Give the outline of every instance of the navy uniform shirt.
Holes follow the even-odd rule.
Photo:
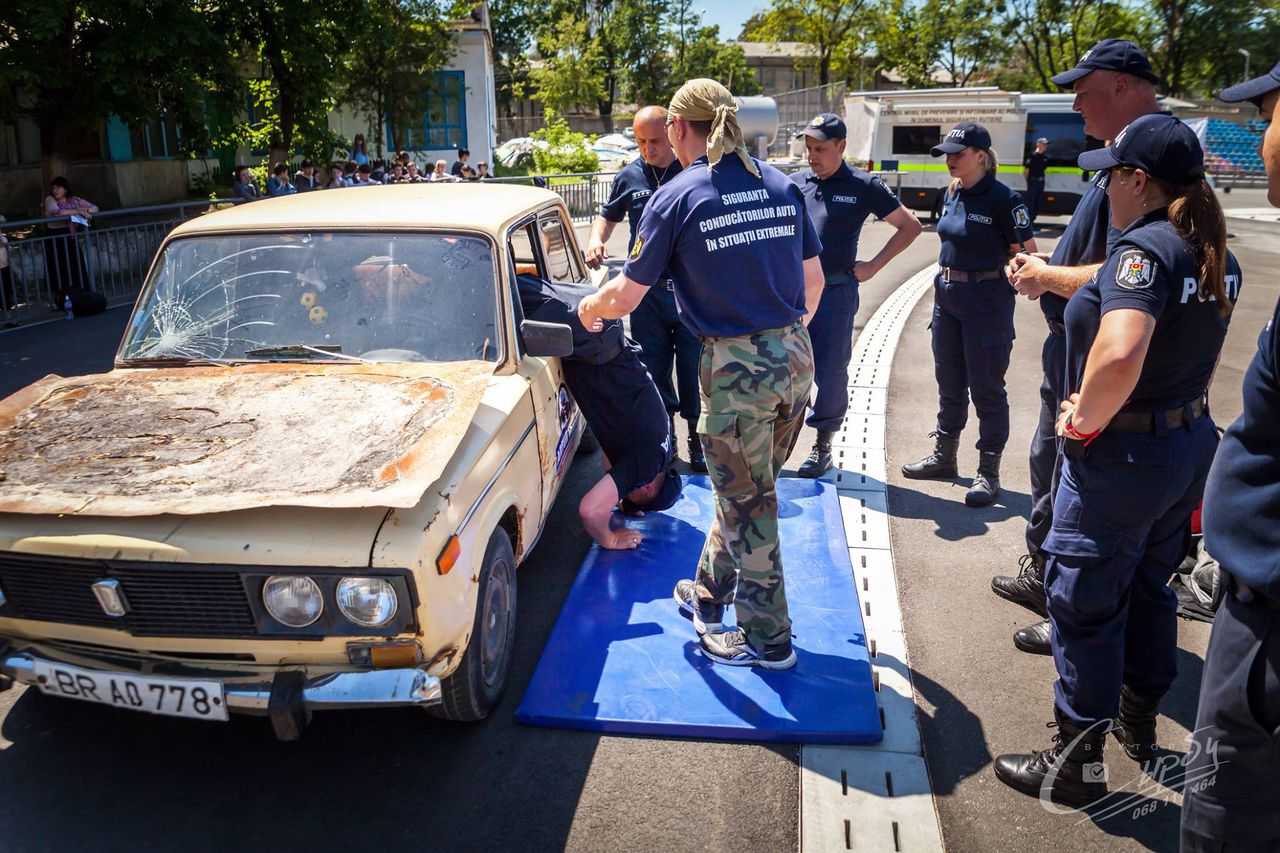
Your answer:
[[[939,261],[941,266],[968,271],[1002,270],[1009,258],[1009,246],[1031,240],[1033,236],[1029,213],[1019,194],[1000,182],[989,172],[971,188],[957,187],[955,191],[948,191],[937,230],[942,245]]]
[[[873,214],[882,220],[900,207],[900,202],[882,180],[861,170],[851,168],[843,162],[828,179],[819,179],[811,168],[791,175],[791,180],[799,186],[804,196],[806,207],[823,245],[820,261],[825,274],[850,274],[857,257],[857,242],[865,220]]]
[[[1069,391],[1079,392],[1088,355],[1105,313],[1122,308],[1137,309],[1152,316],[1156,322],[1140,377],[1124,408],[1128,411],[1164,411],[1202,397],[1212,375],[1227,329],[1227,319],[1220,316],[1218,302],[1211,296],[1202,302],[1198,295],[1199,270],[1183,237],[1168,223],[1166,208],[1148,214],[1127,227],[1099,271],[1068,303],[1066,314]],[[1225,290],[1233,305],[1241,287],[1240,267],[1229,252]]]
[[[1258,349],[1243,379],[1243,413],[1227,430],[1218,449],[1207,481],[1204,498],[1204,531],[1206,548],[1228,572],[1273,601],[1280,601],[1280,302],[1259,338]]]
[[[652,166],[641,159],[637,159],[618,172],[612,184],[609,198],[601,207],[600,215],[610,222],[621,223],[625,217],[629,221],[630,233],[628,244],[628,253],[633,247],[640,219],[648,200],[659,187],[664,185],[681,172],[682,167],[678,160],[674,160],[665,169]],[[668,272],[664,272],[662,279],[672,278]]]
[[[566,384],[611,465],[609,472],[621,497],[646,484],[668,468],[673,455],[668,416],[655,384],[639,357],[640,347],[623,335],[621,320],[606,320],[602,334],[588,333],[578,318],[577,307],[582,298],[596,290],[591,286],[548,281],[534,275],[517,276],[520,303],[526,319],[565,324],[573,330],[574,352],[561,360]]]
[[[752,175],[736,154],[730,152],[709,171],[704,155],[649,200],[623,273],[638,285],[653,286],[669,267],[673,275],[677,307],[682,321],[694,334],[704,337],[739,336],[790,325],[806,314],[803,260],[818,256],[823,249],[798,186],[774,167],[757,162],[762,178]]]
[[[1081,199],[1051,257],[1050,264],[1057,266],[1084,266],[1101,263],[1107,256],[1121,233],[1111,225],[1109,202],[1106,192],[1110,172],[1100,171],[1094,177]],[[1067,302],[1067,298],[1047,291],[1038,300],[1043,313],[1051,321],[1062,323]]]
[[[1047,170],[1048,158],[1046,154],[1033,151],[1024,159],[1024,166],[1027,171],[1027,176],[1028,180],[1039,179],[1044,179]]]

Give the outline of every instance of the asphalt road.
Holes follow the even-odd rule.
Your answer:
[[[507,694],[493,716],[478,725],[450,725],[411,711],[317,714],[302,742],[277,744],[264,720],[241,717],[222,725],[159,718],[53,700],[20,688],[0,695],[0,836],[6,849],[84,848],[321,849],[412,845],[446,851],[510,846],[531,850],[796,850],[798,845],[798,748],[597,735],[518,726],[513,714],[589,543],[576,518],[575,503],[600,474],[598,455],[576,460],[540,545],[521,568],[517,645]],[[1033,429],[1042,325],[1035,305],[1021,305],[1010,387],[1015,439],[1005,460],[1005,499],[984,511],[962,506],[964,483],[906,483],[892,472],[922,453],[937,403],[925,324],[931,300],[925,296],[909,323],[895,363],[889,421],[890,506],[900,593],[928,760],[948,850],[1174,849],[1175,805],[1140,820],[1117,818],[1099,827],[1045,814],[1037,803],[1005,790],[990,774],[991,755],[1047,743],[1052,663],[1015,652],[1008,637],[1027,615],[988,592],[989,575],[1016,569],[1028,500],[1025,463],[1018,448]],[[119,309],[97,317],[0,333],[0,397],[50,372],[68,375],[108,369],[128,313]],[[1265,276],[1277,267],[1274,226],[1232,226],[1247,278],[1212,400],[1220,423],[1227,423],[1239,409],[1239,378],[1277,289]],[[1160,728],[1166,742],[1191,724],[1206,629],[1183,623],[1180,679]],[[937,238],[929,233],[863,289],[859,328],[890,291],[936,258]],[[880,246],[889,229],[876,223],[863,232],[867,251]],[[813,435],[805,431],[791,465],[802,461]],[[964,470],[974,467],[972,446],[961,451]],[[613,255],[622,256],[626,232],[619,228]]]

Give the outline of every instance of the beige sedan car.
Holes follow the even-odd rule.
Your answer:
[[[313,710],[412,705],[451,719],[475,720],[489,713],[504,688],[514,636],[518,566],[536,544],[584,428],[563,382],[559,358],[572,347],[568,327],[523,322],[514,279],[519,271],[572,282],[587,279],[566,209],[554,193],[524,186],[423,184],[308,193],[242,205],[183,224],[165,239],[138,299],[111,373],[66,379],[51,375],[0,402],[0,689],[20,681],[53,695],[162,714],[226,721],[229,712],[268,715],[279,738],[297,738]]]

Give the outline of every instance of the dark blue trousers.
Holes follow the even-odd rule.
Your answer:
[[[1185,775],[1181,850],[1185,853],[1205,851],[1274,851],[1280,848],[1280,611],[1256,600],[1244,602],[1229,594],[1216,614],[1204,666],[1197,719]]]
[[[1003,452],[1009,433],[1009,412],[1005,382],[1014,336],[1013,316],[1015,295],[1007,280],[1002,277],[982,282],[943,282],[939,276],[935,281],[935,302],[931,325],[935,375],[939,390],[939,407],[937,430],[941,436],[958,437],[966,425],[970,396],[978,416],[980,426],[977,447],[981,452]]]
[[[1040,200],[1045,186],[1045,180],[1042,176],[1041,178],[1028,178],[1026,191],[1024,195],[1024,200],[1027,207],[1031,222],[1034,223],[1037,217]]]
[[[858,284],[850,275],[828,276],[819,305],[808,328],[814,351],[814,380],[818,390],[806,425],[817,430],[829,432],[838,431],[844,419],[848,405],[848,367],[852,353],[854,322],[860,302]]]
[[[1167,692],[1176,675],[1176,599],[1166,582],[1188,551],[1190,517],[1201,496],[1218,439],[1212,419],[1206,415],[1181,428],[1167,429],[1160,414],[1155,435],[1105,431],[1090,445],[1088,457],[1065,457],[1053,506],[1053,524],[1045,541],[1048,612],[1053,625],[1052,648],[1058,675],[1054,690],[1057,709],[1069,720],[1084,727],[1115,718],[1122,683],[1144,698],[1155,701]]]
[[[659,281],[648,292],[630,316],[631,337],[642,349],[641,358],[653,379],[668,413],[679,413],[685,420],[696,423],[701,410],[699,383],[699,368],[702,346],[700,339],[691,333],[678,317],[673,291],[666,288],[664,281]],[[675,385],[672,380],[673,363],[675,370]]]
[[[1056,490],[1060,462],[1056,425],[1060,404],[1067,396],[1066,344],[1064,335],[1049,333],[1042,348],[1042,361],[1043,377],[1040,389],[1040,412],[1036,430],[1031,442],[1029,465],[1032,505],[1026,531],[1028,553],[1036,553],[1040,550],[1052,524],[1053,512],[1053,497]]]

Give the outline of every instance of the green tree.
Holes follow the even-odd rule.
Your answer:
[[[44,0],[37,3],[0,3],[0,114],[11,120],[20,115],[31,115],[39,128],[42,172],[45,184],[56,174],[65,174],[73,142],[114,114],[127,124],[137,124],[161,117],[176,124],[189,151],[206,147],[205,107],[229,107],[241,93],[228,48],[214,24],[210,7],[202,0],[187,2],[136,0]]]
[[[814,61],[820,84],[825,86],[833,80],[833,67],[840,58],[861,54],[866,34],[871,26],[870,16],[866,14],[867,0],[774,0],[773,5],[765,12],[758,25],[753,27],[752,36],[759,40],[797,40],[813,46],[815,53]],[[852,72],[847,63],[839,70],[845,78]]]
[[[544,56],[542,62],[530,71],[530,80],[548,114],[569,112],[590,104],[597,104],[605,95],[605,85],[600,44],[590,35],[587,20],[567,12],[557,20],[556,25],[543,31],[540,37],[540,50]]]
[[[470,5],[464,0],[445,3],[434,0],[365,0],[366,10],[362,30],[352,43],[349,69],[342,92],[348,102],[363,109],[373,130],[373,139],[377,158],[383,155],[383,128],[389,124],[392,148],[399,149],[406,145],[405,131],[408,125],[421,117],[424,99],[433,85],[434,75],[453,55],[456,42],[449,23],[466,14]]]
[[[529,67],[528,54],[538,29],[539,22],[547,20],[549,12],[549,0],[490,0],[488,5],[495,67],[495,90],[498,104],[509,111],[514,101],[525,96],[529,81]]]
[[[588,146],[588,137],[584,134],[573,132],[563,118],[554,110],[548,108],[544,127],[532,133],[530,137],[534,140],[533,151],[535,172],[543,174],[567,174],[590,173],[600,170],[598,156]]]
[[[1155,71],[1162,79],[1163,91],[1175,96],[1200,94],[1208,95],[1218,66],[1223,64],[1223,58],[1235,55],[1240,37],[1247,31],[1265,26],[1265,6],[1231,0],[1148,0],[1139,11],[1139,40],[1147,49]]]
[[[747,66],[744,52],[739,45],[723,42],[720,37],[719,26],[701,26],[687,38],[683,60],[672,63],[673,75],[667,96],[673,93],[675,87],[687,80],[698,77],[709,77],[722,83],[737,96],[758,95],[762,89],[752,70]]]
[[[1081,55],[1101,38],[1131,36],[1135,26],[1131,10],[1116,0],[1005,0],[1000,32],[1009,43],[1011,55],[1008,67],[998,70],[994,80],[1003,86],[1029,91],[1059,91],[1050,81],[1051,77],[1074,66]]]
[[[926,88],[932,85],[931,73],[938,56],[939,48],[926,21],[922,19],[921,10],[913,0],[889,0],[878,9],[876,28],[873,35],[878,55],[877,67],[885,70],[896,69],[907,88]]]
[[[348,70],[351,41],[363,33],[367,3],[348,0],[225,0],[219,7],[223,21],[235,22],[234,31],[241,37],[243,50],[261,68],[261,76],[249,84],[254,102],[255,122],[251,125],[242,123],[229,134],[229,142],[270,147],[270,162],[285,161],[297,149],[320,159],[327,159],[334,149],[345,142],[329,129],[328,115],[337,105]]]

